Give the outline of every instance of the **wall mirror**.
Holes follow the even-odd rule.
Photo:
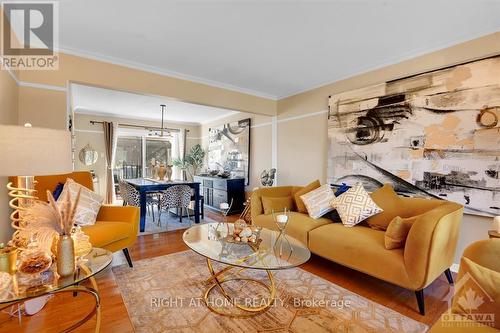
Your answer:
[[[91,144],[88,144],[80,150],[79,155],[79,159],[84,165],[88,166],[92,165],[96,163],[98,159],[98,153],[94,148],[89,145]]]

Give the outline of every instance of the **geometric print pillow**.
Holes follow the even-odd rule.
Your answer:
[[[325,184],[315,189],[300,196],[307,209],[309,216],[314,219],[317,219],[334,209],[331,204],[333,199],[335,198],[334,193],[331,188],[329,184]]]
[[[65,184],[62,192],[57,202],[59,205],[63,197],[64,199],[68,191],[69,191],[72,202],[76,199],[79,189],[81,189],[80,199],[78,205],[76,209],[75,218],[75,224],[80,226],[89,225],[94,225],[99,211],[104,200],[104,198],[91,190],[69,178],[68,177]]]
[[[354,186],[334,199],[332,203],[340,217],[344,226],[351,227],[374,215],[383,211],[371,198],[367,191],[364,188],[361,183],[356,183]]]

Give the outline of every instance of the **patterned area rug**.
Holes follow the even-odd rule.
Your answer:
[[[137,332],[208,332],[315,332],[426,332],[427,326],[338,286],[299,268],[277,271],[274,274],[277,287],[277,296],[273,306],[266,312],[247,318],[233,318],[219,315],[212,312],[205,306],[202,296],[209,285],[206,281],[209,275],[204,258],[190,250],[169,255],[134,262],[134,268],[130,269],[125,265],[112,268],[132,322]],[[259,297],[265,288],[253,283],[228,286],[231,294],[253,296]],[[224,305],[224,299],[216,288],[210,296],[215,305]],[[265,273],[253,270],[246,270],[238,274],[249,274],[253,277],[260,277],[265,281]]]
[[[183,217],[183,222],[180,222],[179,218],[177,215],[165,212],[161,216],[161,222],[159,226],[158,221],[158,213],[156,208],[154,214],[155,218],[153,219],[152,215],[148,213],[146,216],[145,232],[139,232],[138,235],[144,235],[164,232],[181,229],[186,229],[190,227],[190,221],[191,225],[195,225],[194,218],[195,217],[191,216],[189,221],[187,217]],[[217,222],[209,218],[206,215],[205,218],[200,221],[200,223],[204,223]]]

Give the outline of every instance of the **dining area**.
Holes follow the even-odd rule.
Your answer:
[[[174,224],[179,228],[179,224],[187,228],[193,223],[200,223],[203,217],[203,197],[200,193],[200,183],[195,181],[183,180],[164,180],[144,177],[142,178],[120,179],[118,183],[118,193],[122,200],[124,205],[140,207],[140,215],[139,230],[141,233],[148,232],[158,232],[171,230]]]

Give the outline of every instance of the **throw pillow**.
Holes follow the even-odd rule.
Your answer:
[[[452,313],[460,314],[466,317],[474,317],[483,318],[488,324],[500,330],[500,273],[494,270],[478,264],[466,257],[462,257],[456,286],[461,285],[460,289],[456,288],[451,310]],[[478,321],[485,324],[486,322]],[[486,314],[490,315],[487,318]]]
[[[344,183],[342,183],[338,188],[336,192],[333,194],[337,197],[341,195],[341,194],[345,192],[350,188],[351,188],[351,187]]]
[[[284,211],[285,207],[289,210],[293,210],[293,201],[291,196],[281,197],[266,197],[262,196],[262,202],[264,210],[264,214],[270,214],[274,211],[275,212]]]
[[[403,218],[397,215],[389,224],[384,236],[385,248],[391,250],[391,249],[404,248],[405,242],[408,234],[414,222],[417,220],[418,216],[411,217],[407,218]]]
[[[396,216],[401,215],[402,210],[404,206],[401,202],[401,199],[394,190],[390,184],[386,184],[372,193],[371,192],[370,198],[384,211],[367,219],[367,224],[372,228],[378,230],[386,230],[389,224]]]
[[[318,219],[325,214],[334,210],[334,207],[330,204],[335,197],[333,192],[331,188],[328,184],[324,184],[316,189],[309,192],[300,196],[304,203],[307,209],[309,216],[314,219]]]
[[[80,199],[78,205],[76,209],[75,218],[75,223],[80,226],[89,225],[95,225],[96,219],[104,198],[82,185],[69,178],[68,177],[65,184],[62,192],[59,198],[58,202],[67,195],[65,194],[69,192],[71,200],[76,200],[77,195],[79,190],[81,189]]]
[[[338,197],[335,197],[332,204],[339,214],[345,227],[351,227],[372,216],[383,211],[370,197],[370,196],[361,183],[356,183],[355,185]]]
[[[64,186],[64,184],[60,182],[56,185],[56,187],[52,193],[55,200],[57,200],[61,194],[63,190]]]
[[[307,208],[303,201],[300,197],[301,196],[311,191],[320,187],[321,185],[319,180],[315,180],[315,181],[307,185],[298,191],[294,194],[295,204],[297,208],[297,211],[301,213],[307,213]]]

